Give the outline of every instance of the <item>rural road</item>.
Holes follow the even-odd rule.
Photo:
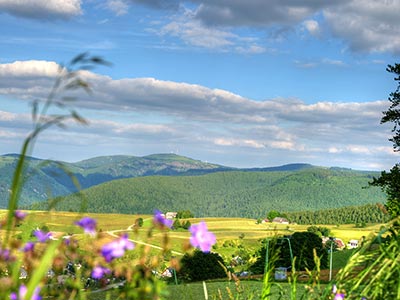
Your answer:
[[[106,231],[106,233],[114,237],[119,237],[119,235],[117,235],[117,233],[122,232],[133,231],[134,224],[132,225],[131,225],[126,229],[122,230],[118,230]],[[145,245],[155,249],[162,250],[163,250],[163,248],[156,245],[155,245],[140,241],[131,239],[128,239],[131,241],[135,243],[136,244]],[[184,253],[172,250],[171,249],[171,253],[175,255],[179,255],[183,257]]]

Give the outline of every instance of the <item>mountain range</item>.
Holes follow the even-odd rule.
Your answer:
[[[20,206],[45,209],[49,199],[57,198],[57,210],[80,210],[84,198],[87,211],[97,212],[134,213],[152,213],[155,208],[170,211],[189,209],[199,216],[228,216],[255,217],[262,212],[270,210],[287,211],[314,210],[385,202],[385,196],[378,188],[372,187],[365,189],[374,176],[379,176],[379,172],[357,171],[349,169],[321,167],[305,164],[290,164],[281,166],[264,168],[235,168],[204,162],[173,154],[155,154],[141,157],[120,155],[98,157],[74,163],[43,160],[28,156],[24,174],[25,184],[20,197]],[[0,156],[0,208],[6,208],[8,203],[10,183],[19,156],[14,154]],[[73,194],[79,190],[75,183],[79,182],[82,198]]]

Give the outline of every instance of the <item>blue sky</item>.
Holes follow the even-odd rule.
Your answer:
[[[82,73],[82,77],[91,84],[93,95],[79,94],[75,107],[91,124],[84,127],[69,121],[67,130],[50,129],[38,139],[32,154],[37,157],[69,161],[77,161],[95,156],[120,154],[140,156],[156,153],[174,153],[205,161],[239,167],[259,167],[301,162],[324,166],[336,166],[372,170],[388,169],[399,160],[389,141],[391,125],[380,125],[381,112],[388,107],[387,95],[397,87],[393,77],[385,71],[387,64],[399,63],[400,45],[400,29],[398,22],[399,1],[375,0],[300,1],[282,0],[193,0],[189,1],[169,0],[46,0],[26,1],[0,0],[0,154],[19,152],[23,139],[32,127],[29,102],[45,99],[56,76],[58,64],[66,63],[77,54],[84,52],[100,56],[112,63],[112,67],[100,67]]]

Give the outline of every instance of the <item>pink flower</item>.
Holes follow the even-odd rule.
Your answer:
[[[204,252],[208,252],[210,251],[212,246],[216,243],[216,239],[215,235],[207,230],[207,226],[205,222],[201,221],[198,225],[190,225],[189,230],[192,234],[190,241],[191,245],[194,247],[200,248],[200,250]]]
[[[334,298],[333,300],[344,300],[345,299],[345,295],[341,293],[337,293]]]
[[[116,240],[104,245],[101,250],[101,253],[107,262],[111,262],[114,258],[118,258],[123,256],[124,255],[126,250],[131,250],[135,248],[134,244],[130,241],[128,239],[128,235],[126,234]]]

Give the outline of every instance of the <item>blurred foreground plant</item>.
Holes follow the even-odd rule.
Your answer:
[[[110,236],[97,230],[97,221],[85,215],[74,223],[82,228],[86,237],[82,238],[69,235],[58,237],[49,232],[36,229],[28,240],[17,239],[15,227],[23,221],[28,213],[18,210],[18,201],[24,182],[24,172],[27,155],[31,153],[37,138],[42,132],[53,126],[64,128],[70,119],[86,126],[87,121],[78,114],[72,105],[75,98],[67,93],[82,89],[90,93],[90,86],[83,78],[83,70],[90,69],[99,64],[109,64],[101,58],[84,53],[75,57],[68,65],[59,67],[59,74],[47,98],[41,101],[35,100],[32,107],[33,130],[24,140],[12,181],[7,216],[1,226],[2,231],[0,253],[0,299],[23,300],[39,300],[43,298],[70,299],[87,299],[87,294],[102,289],[118,289],[118,299],[163,299],[166,293],[165,284],[154,275],[154,270],[165,264],[170,253],[168,234],[172,222],[168,220],[157,210],[154,215],[153,223],[148,232],[149,238],[156,229],[162,233],[163,249],[157,254],[151,253],[148,245],[138,248],[130,239],[129,232],[138,230],[137,226],[110,240]],[[207,230],[205,223],[189,227],[192,234],[190,241],[193,247],[197,247],[208,253],[215,242],[215,236]],[[175,258],[171,257],[168,265],[176,269],[179,265]],[[76,186],[80,186],[76,179],[72,178]],[[138,223],[134,219],[131,223]],[[186,250],[190,247],[188,242]]]

